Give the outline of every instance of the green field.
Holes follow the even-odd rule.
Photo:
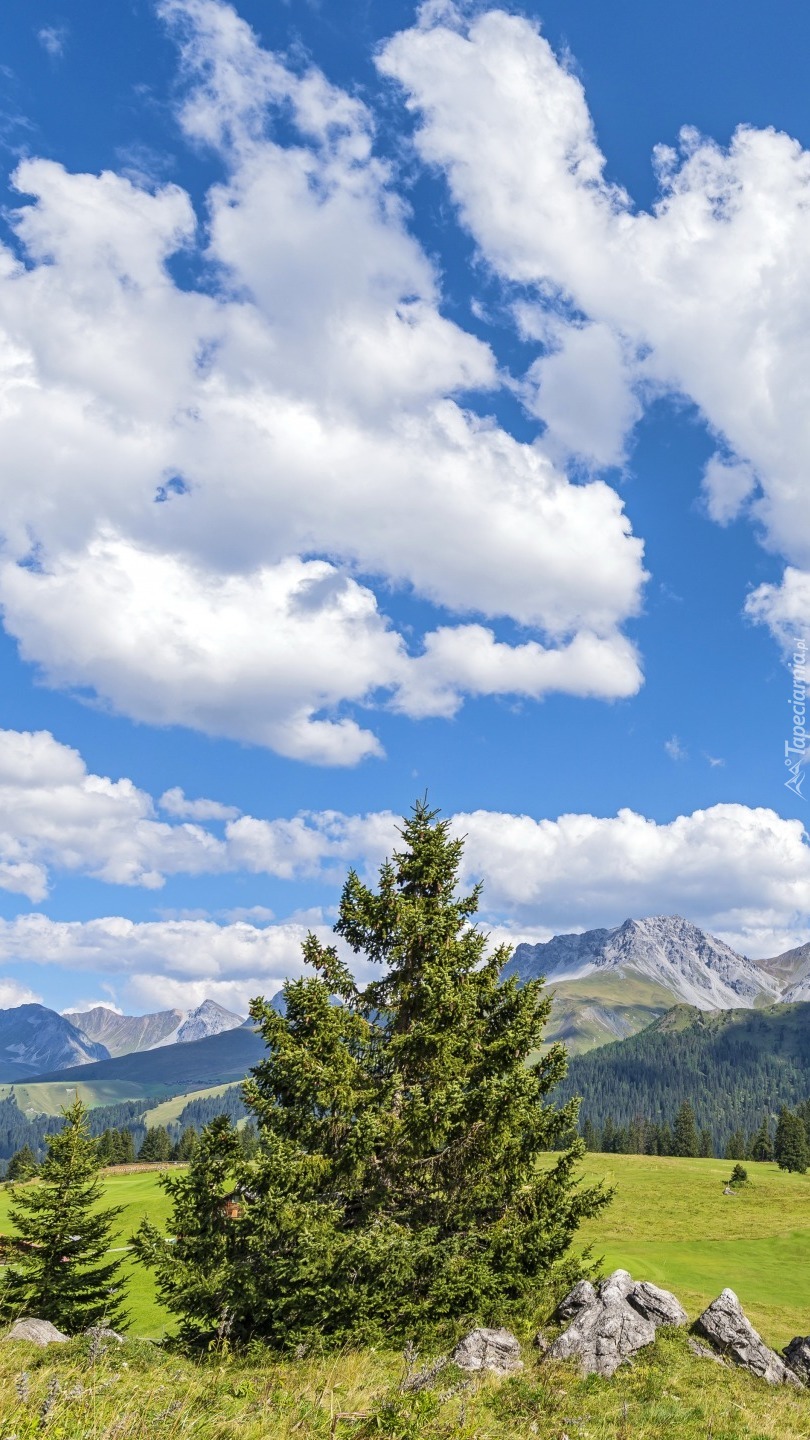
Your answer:
[[[674,1291],[693,1317],[727,1285],[737,1292],[750,1318],[770,1344],[781,1348],[794,1334],[810,1334],[810,1175],[789,1174],[770,1164],[747,1164],[750,1181],[733,1197],[723,1196],[723,1182],[728,1179],[732,1162],[623,1155],[587,1156],[587,1178],[606,1176],[616,1187],[616,1199],[606,1212],[583,1227],[579,1234],[593,1243],[608,1269],[621,1266],[640,1279],[648,1279]]]
[[[727,1285],[736,1290],[753,1321],[770,1344],[781,1348],[794,1334],[810,1332],[810,1177],[781,1172],[775,1165],[748,1165],[751,1181],[733,1198],[721,1193],[731,1168],[729,1162],[620,1155],[586,1157],[586,1178],[605,1177],[616,1185],[616,1197],[607,1211],[581,1228],[580,1239],[592,1244],[608,1270],[621,1266],[637,1277],[673,1289],[693,1317]],[[169,1201],[158,1185],[158,1171],[108,1175],[106,1201],[123,1207],[114,1244],[123,1245],[145,1214],[160,1224],[168,1221]],[[134,1334],[158,1337],[168,1320],[156,1302],[150,1276],[136,1265],[128,1266]],[[0,1231],[8,1229],[8,1190],[0,1187]]]
[[[537,1361],[528,1331],[522,1336],[526,1369],[519,1378],[501,1383],[487,1376],[466,1380],[450,1370],[419,1395],[401,1394],[402,1357],[381,1350],[294,1361],[257,1353],[243,1362],[223,1353],[199,1364],[131,1338],[124,1349],[92,1362],[84,1340],[40,1353],[29,1346],[0,1346],[0,1416],[17,1440],[32,1440],[41,1433],[41,1409],[60,1381],[47,1432],[71,1440],[149,1440],[193,1434],[204,1440],[350,1440],[450,1440],[655,1440],[806,1440],[810,1433],[810,1394],[771,1388],[747,1375],[690,1355],[685,1334],[661,1334],[655,1345],[610,1380],[580,1379],[572,1366]],[[750,1165],[751,1184],[732,1199],[721,1194],[729,1162],[588,1155],[585,1175],[612,1178],[618,1189],[612,1206],[580,1232],[610,1268],[621,1266],[676,1291],[693,1317],[726,1285],[733,1287],[767,1342],[779,1348],[793,1335],[810,1331],[810,1176],[788,1175],[769,1165]],[[107,1176],[107,1201],[125,1206],[116,1243],[121,1245],[146,1213],[159,1223],[167,1221],[169,1206],[153,1172]],[[132,1337],[161,1335],[168,1320],[156,1302],[149,1276],[131,1266]],[[0,1190],[0,1229],[8,1227],[8,1194]]]

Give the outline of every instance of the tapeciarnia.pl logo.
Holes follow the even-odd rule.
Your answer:
[[[805,726],[806,712],[806,674],[807,644],[804,639],[797,639],[794,643],[791,670],[793,682],[792,696],[790,702],[793,712],[792,739],[785,741],[785,764],[791,773],[785,783],[786,787],[801,798],[806,799],[801,790],[806,776],[806,762],[808,758],[807,733]]]

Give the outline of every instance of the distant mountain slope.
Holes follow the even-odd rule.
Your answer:
[[[86,1012],[66,1012],[66,1016],[90,1038],[106,1047],[111,1057],[152,1049],[176,1031],[183,1022],[185,1012],[174,1010],[139,1016],[121,1015],[103,1006],[98,1006]]]
[[[691,1006],[676,1006],[641,1033],[572,1058],[566,1079],[558,1092],[558,1097],[582,1096],[582,1117],[601,1127],[608,1115],[622,1127],[641,1114],[654,1121],[671,1123],[679,1104],[688,1098],[695,1108],[699,1127],[710,1129],[720,1153],[733,1129],[756,1130],[764,1113],[776,1114],[783,1103],[791,1106],[810,1097],[810,1002],[708,1013]]]
[[[65,1017],[39,1004],[29,1004],[0,1011],[0,1082],[25,1081],[41,1071],[73,1067],[85,1067],[92,1062],[106,1060],[110,1054],[105,1046],[87,1038],[77,1026]]]
[[[810,1000],[810,942],[761,963],[762,968],[773,977],[782,992],[782,997],[786,1002]]]
[[[775,975],[681,917],[657,916],[639,920],[630,919],[613,928],[556,936],[546,943],[518,945],[504,974],[517,974],[523,981],[544,974],[555,999],[548,1039],[564,1038],[572,1050],[586,1049],[639,1030],[678,1001],[707,1010],[736,1008],[770,1003],[780,998],[780,984]]]
[[[102,1006],[83,1012],[68,1012],[68,1018],[89,1037],[105,1046],[111,1057],[151,1050],[157,1047],[177,1043],[188,1043],[244,1025],[244,1017],[229,1011],[213,1001],[206,999],[195,1009],[188,1011],[174,1009],[141,1016],[125,1016]]]
[[[89,1085],[112,1082],[126,1082],[139,1087],[139,1092],[157,1097],[241,1080],[266,1052],[264,1041],[256,1033],[250,1023],[212,1036],[182,1044],[164,1046],[145,1052],[138,1052],[105,1060],[93,1065],[41,1074],[36,1077],[37,1081],[68,1083],[74,1079]]]

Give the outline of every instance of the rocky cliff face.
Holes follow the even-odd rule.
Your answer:
[[[206,1000],[190,1012],[176,1009],[139,1016],[126,1016],[100,1006],[89,1011],[72,1013],[67,1018],[89,1038],[103,1045],[112,1057],[149,1050],[175,1043],[185,1043],[236,1028],[243,1023],[244,1017],[228,1011],[214,1001]]]
[[[69,1019],[41,1005],[29,1004],[0,1011],[0,1081],[7,1083],[26,1080],[42,1072],[82,1065],[110,1058],[107,1047],[90,1039]]]
[[[639,920],[630,919],[615,928],[558,936],[543,944],[518,946],[507,970],[525,980],[543,974],[549,982],[571,982],[609,973],[655,984],[676,1000],[708,1010],[744,1007],[780,999],[780,983],[772,973],[680,917],[657,916]]]

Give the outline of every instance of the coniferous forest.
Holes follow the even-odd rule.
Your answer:
[[[705,1012],[678,1006],[639,1034],[572,1059],[558,1094],[564,1099],[577,1094],[582,1097],[580,1128],[592,1148],[640,1150],[673,1154],[673,1127],[680,1107],[686,1100],[692,1105],[698,1137],[711,1137],[705,1152],[723,1156],[740,1148],[740,1136],[748,1143],[761,1127],[764,1116],[777,1117],[784,1106],[793,1109],[810,1096],[810,1031],[807,1005],[776,1005],[764,1010]]]

